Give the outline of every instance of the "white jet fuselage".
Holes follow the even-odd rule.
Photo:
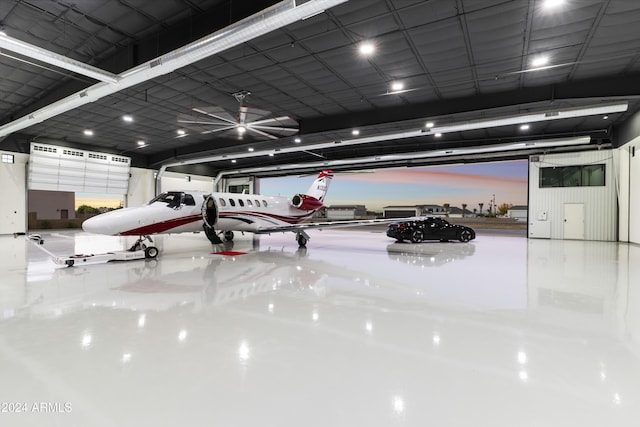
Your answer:
[[[154,199],[145,206],[119,209],[90,218],[83,223],[83,229],[91,233],[111,235],[134,235],[138,236],[165,233],[197,232],[203,230],[205,220],[218,231],[244,231],[257,233],[271,229],[295,225],[309,219],[322,205],[306,210],[294,207],[290,198],[285,197],[230,193],[208,193],[197,191],[171,192],[184,195],[182,200],[174,205],[169,202]],[[209,197],[215,202],[214,211],[209,211],[209,217],[204,207]]]

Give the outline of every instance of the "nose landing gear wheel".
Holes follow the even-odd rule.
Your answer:
[[[146,248],[145,249],[145,258],[149,259],[153,259],[156,258],[159,252],[157,248],[153,246],[151,246]]]

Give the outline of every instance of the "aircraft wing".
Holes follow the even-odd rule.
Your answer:
[[[265,228],[256,231],[252,231],[256,234],[266,234],[276,232],[282,232],[314,229],[335,228],[341,228],[379,224],[385,224],[393,222],[407,220],[404,218],[392,218],[388,219],[355,220],[330,221],[324,222],[308,222],[283,226],[277,226]]]

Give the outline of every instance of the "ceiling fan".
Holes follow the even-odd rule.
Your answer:
[[[180,114],[177,122],[182,124],[187,128],[205,134],[230,131],[234,130],[240,139],[247,133],[271,139],[278,139],[284,136],[290,136],[298,132],[297,122],[288,116],[261,119],[271,113],[268,111],[249,107],[244,104],[245,98],[252,93],[248,91],[240,91],[232,94],[240,104],[237,117],[233,116],[221,107],[217,106],[203,107],[193,107],[192,111],[197,114],[186,115]],[[182,132],[177,137],[187,136],[187,132]]]

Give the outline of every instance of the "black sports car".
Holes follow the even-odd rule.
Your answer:
[[[447,221],[441,218],[435,217],[428,217],[423,219],[390,223],[386,231],[387,236],[395,239],[399,241],[409,240],[414,243],[418,243],[424,240],[439,240],[445,242],[451,240],[458,240],[462,242],[467,242],[475,238],[475,231],[469,227],[451,224]]]

